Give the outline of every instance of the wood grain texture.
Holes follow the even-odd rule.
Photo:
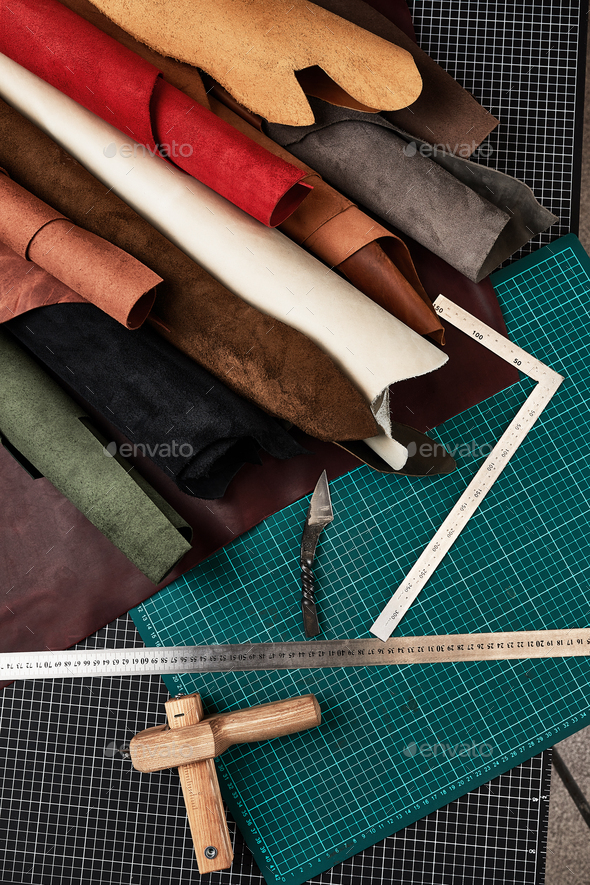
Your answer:
[[[234,744],[277,738],[318,726],[321,721],[321,713],[316,697],[312,694],[236,711],[209,716],[203,721],[193,724],[187,721],[187,714],[182,708],[170,707],[169,717],[179,716],[176,722],[187,722],[183,727],[163,725],[148,729],[135,736],[130,743],[131,758],[135,769],[144,772],[152,772],[216,757]]]
[[[199,871],[202,874],[229,868],[233,860],[233,852],[217,778],[214,759],[179,765],[178,770],[197,859]],[[201,697],[197,694],[173,699],[166,703],[169,730],[179,730],[192,725],[197,725],[203,716]],[[216,851],[214,858],[206,855],[214,850]]]

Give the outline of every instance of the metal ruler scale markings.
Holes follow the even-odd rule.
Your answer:
[[[590,656],[590,628],[568,629],[431,636],[395,637],[386,642],[376,639],[354,639],[269,643],[234,644],[169,648],[159,647],[145,650],[136,648],[10,653],[0,654],[0,679],[76,678],[94,676],[156,675],[263,670],[279,670],[402,665],[574,657]]]
[[[537,384],[429,543],[370,629],[373,634],[385,642],[391,635],[479,506],[525,438],[563,381],[563,377],[441,294],[434,302],[435,309],[440,316],[534,380]]]

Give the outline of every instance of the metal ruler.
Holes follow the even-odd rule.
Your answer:
[[[563,381],[563,377],[548,367],[503,336],[440,294],[433,306],[440,316],[537,382],[536,386],[529,396],[418,559],[372,626],[369,631],[384,641],[391,635],[477,509]]]
[[[377,666],[436,663],[590,656],[590,627],[572,629],[408,637],[395,637],[385,642],[378,639],[355,639],[176,647],[102,649],[4,653],[0,654],[0,680],[8,680],[135,675],[155,675],[263,670],[279,670]]]

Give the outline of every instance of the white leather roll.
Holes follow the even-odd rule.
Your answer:
[[[0,96],[42,129],[162,233],[233,292],[263,312],[301,331],[323,349],[368,398],[383,433],[366,442],[395,469],[401,469],[407,458],[407,449],[390,437],[388,410],[388,385],[429,372],[444,364],[448,357],[278,231],[266,227],[193,178],[153,155],[117,130],[5,56],[0,54]]]

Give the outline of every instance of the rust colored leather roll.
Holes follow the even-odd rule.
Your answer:
[[[444,338],[442,327],[433,320],[430,324],[430,328],[424,328],[425,307],[431,304],[428,298],[417,300],[417,294],[398,267],[385,251],[388,240],[383,243],[376,241],[370,242],[341,262],[338,267],[356,287],[361,289],[374,301],[392,313],[407,325],[423,334],[428,334],[442,342]],[[392,284],[395,280],[396,300],[392,305]]]
[[[0,163],[13,179],[85,229],[101,235],[160,274],[165,282],[161,285],[154,310],[158,331],[232,388],[273,415],[287,420],[321,440],[363,439],[377,434],[378,429],[366,400],[327,355],[301,333],[251,307],[220,284],[117,197],[31,123],[2,101],[0,105]]]
[[[43,300],[33,304],[34,293],[27,293],[23,303],[27,305],[25,309],[62,300],[72,302],[74,291],[81,301],[89,301],[130,329],[138,328],[147,317],[154,304],[157,286],[163,279],[139,261],[101,237],[73,225],[69,220],[20,186],[5,174],[0,174],[0,240],[21,257],[33,262],[73,291],[60,293],[57,286],[52,286],[52,295],[57,301],[50,301],[38,291]],[[21,312],[16,301],[18,290],[2,292],[2,305],[15,315]]]

